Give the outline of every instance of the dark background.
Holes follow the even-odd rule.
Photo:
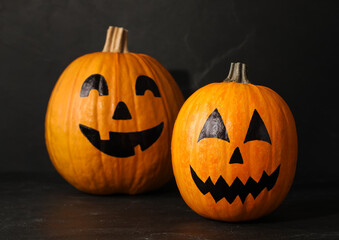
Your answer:
[[[230,63],[234,61],[242,61],[248,65],[249,78],[252,83],[270,87],[281,95],[291,108],[297,124],[299,143],[299,155],[296,182],[302,183],[336,178],[339,165],[338,93],[338,81],[337,72],[339,15],[336,1],[302,1],[204,0],[154,0],[150,1],[142,0],[92,1],[76,0],[72,1],[60,0],[9,0],[0,2],[0,108],[2,112],[0,119],[0,172],[11,171],[48,172],[55,171],[49,160],[44,141],[44,119],[49,97],[55,83],[62,72],[71,61],[84,54],[102,50],[107,28],[111,24],[129,29],[129,51],[143,53],[155,57],[173,74],[186,98],[199,88],[209,83],[223,80],[227,75]]]

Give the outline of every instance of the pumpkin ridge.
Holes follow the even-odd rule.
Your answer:
[[[137,67],[140,68],[143,70],[144,70],[143,66],[139,63],[139,59],[138,61],[139,56],[138,54],[130,53],[129,56],[132,60],[133,58],[135,62],[136,63],[140,66]],[[138,176],[143,174],[140,173],[140,168],[136,166],[133,166],[134,174]],[[133,94],[133,107],[135,115],[137,115],[137,112],[135,103],[137,102],[135,94]],[[132,181],[132,189],[137,188],[138,182],[137,184],[136,178],[133,178]],[[135,120],[137,127],[137,131],[140,131],[141,129],[139,122],[136,118]],[[132,76],[131,71],[128,70],[129,68],[128,64],[125,65],[127,65],[126,67],[129,74],[129,79],[132,79]],[[135,88],[135,84],[131,85],[131,91],[133,92],[135,91],[134,86]],[[136,156],[136,161],[139,162],[141,157],[140,155]],[[133,77],[135,77],[134,75]],[[140,182],[139,183],[140,185]]]
[[[278,105],[286,126],[293,126],[294,130],[292,131],[296,131],[295,126],[294,120],[293,116],[291,112],[287,106],[288,106],[284,99],[279,96],[279,95],[269,88],[263,87],[266,91],[270,92],[272,96],[272,101],[273,101]],[[290,183],[286,182],[284,182],[284,187],[288,189],[290,189],[292,185],[293,181],[293,178]],[[291,140],[290,142],[287,138],[287,144],[291,144]],[[292,135],[292,133],[289,133],[289,135]],[[293,176],[295,175],[293,174],[292,174]],[[294,171],[295,173],[295,168]]]
[[[272,90],[270,91],[268,91],[271,97],[270,99],[271,107],[274,102],[274,105],[278,107],[278,110],[281,114],[283,118],[283,124],[287,126],[291,126],[281,105],[281,101],[276,101],[275,97],[277,94]],[[288,187],[289,181],[285,181],[281,183],[284,189],[288,189],[286,190],[289,191],[290,187]],[[264,95],[263,92],[268,89],[268,88],[260,86],[258,88],[262,95]],[[283,191],[280,191],[279,195],[282,196],[285,194]],[[282,163],[287,160],[285,159],[281,159],[281,163]],[[273,125],[273,123],[271,120],[271,124]],[[272,205],[272,211],[273,209],[274,205],[273,207]],[[281,203],[277,203],[275,204],[279,204]],[[281,166],[284,167],[285,169],[285,166]],[[273,160],[273,155],[272,158]],[[279,155],[281,155],[280,153]],[[273,130],[273,127],[272,128]],[[292,180],[293,182],[293,179]]]
[[[105,170],[104,157],[102,152],[100,150],[99,155],[99,161],[101,165],[101,170],[103,173],[104,182],[107,183],[108,178],[107,173]],[[98,117],[99,116],[98,109],[99,96],[97,94],[96,96],[96,105],[95,103],[96,109],[94,110],[95,114],[96,122],[97,124],[96,129],[100,129],[99,126],[99,124],[101,124]],[[104,67],[104,64],[102,63],[100,63],[100,70],[97,72],[102,72]],[[99,55],[100,57],[102,62],[107,59],[102,59],[107,57],[106,56],[101,54]],[[100,137],[100,132],[99,135]]]
[[[67,132],[67,139],[66,137],[67,142],[69,157],[70,160],[71,158],[71,163],[70,165],[78,179],[80,179],[81,174],[78,171],[74,166],[73,163],[74,160],[72,155],[72,151],[69,150],[72,149],[70,145],[71,133],[70,129],[72,128],[71,123],[72,125],[72,121],[69,120],[72,119],[73,119],[73,111],[72,106],[74,109],[74,105],[72,104],[73,100],[74,102],[73,97],[70,97],[66,106],[68,106],[65,122],[66,122],[66,126],[65,128]],[[70,92],[76,92],[75,89],[75,87],[79,78],[79,76],[84,67],[80,67],[77,72],[75,76],[72,84]],[[81,66],[86,66],[90,61],[90,59],[86,58],[82,58],[82,61]],[[83,187],[79,185],[76,187],[81,188]],[[79,64],[80,66],[80,62],[78,63],[77,61],[77,65]],[[68,122],[68,127],[67,125]]]
[[[133,53],[129,53],[121,56],[122,60],[122,64],[126,70],[128,77],[128,79],[132,79],[132,81],[134,81],[132,71],[130,71],[130,68],[129,63],[127,60],[128,58],[132,58],[132,59],[136,57]],[[138,117],[138,113],[136,109],[136,98],[135,94],[132,94],[133,95],[132,100],[132,104],[134,113],[132,119],[136,126],[136,131],[141,131],[142,128],[140,126]],[[133,190],[138,188],[137,183],[137,179],[139,179],[139,177],[135,177],[130,180],[129,184],[131,187],[130,193],[135,191],[136,190]],[[133,171],[132,176],[137,176],[141,175],[140,173],[140,169],[137,164],[136,165],[130,166],[129,166],[131,171]],[[137,154],[135,154],[135,159],[139,164],[141,156]],[[130,91],[133,93],[134,91],[134,84],[130,84]],[[133,150],[135,153],[137,145],[135,146],[134,148],[133,146]],[[120,81],[124,81],[124,80],[120,78]],[[124,84],[123,82],[120,84]]]
[[[163,85],[161,79],[162,79],[157,72],[154,71],[152,67],[150,67],[150,65],[145,57],[144,58],[140,57],[142,58],[138,59],[142,65],[146,65],[151,73],[152,73],[152,76],[158,80],[159,90],[163,97],[161,98],[162,104],[163,108],[164,106],[164,110],[167,119],[171,119],[170,116],[168,108],[165,106],[168,106],[167,97],[168,96],[163,93]],[[171,141],[171,137],[169,134],[168,139],[169,143]],[[161,88],[161,92],[160,90]]]
[[[148,61],[148,57],[147,55],[139,57],[138,59],[140,64],[147,67],[153,77],[153,78],[157,79],[157,83],[159,86],[159,90],[162,97],[161,98],[162,106],[164,110],[163,112],[164,112],[168,121],[166,122],[166,127],[168,134],[168,142],[171,143],[172,131],[173,130],[168,128],[170,127],[168,125],[170,121],[173,122],[175,121],[170,113],[168,106],[168,95],[163,93],[165,93],[165,88],[163,87],[163,83],[162,78],[159,73],[163,73],[161,68],[160,71],[155,71],[155,69],[158,65],[158,63],[154,64],[150,64]],[[172,170],[171,159],[169,159],[168,164],[167,162],[169,168],[171,169],[170,173],[166,175],[172,175]],[[162,167],[160,165],[156,166],[157,171],[160,171],[159,167]],[[170,148],[168,154],[170,157]],[[168,177],[162,176],[166,179]],[[166,159],[162,159],[163,162]],[[157,112],[156,110],[153,112]]]

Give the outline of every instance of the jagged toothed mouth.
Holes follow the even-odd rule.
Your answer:
[[[79,123],[79,127],[84,136],[90,141],[92,145],[104,153],[116,157],[129,157],[135,155],[134,148],[139,144],[142,151],[143,151],[150,147],[160,136],[162,132],[164,127],[164,123],[162,121],[160,124],[152,128],[146,130],[134,132],[109,132],[110,140],[101,140],[99,131]]]
[[[273,173],[269,175],[264,171],[259,181],[257,183],[253,178],[249,177],[246,183],[244,185],[241,181],[237,176],[230,187],[221,175],[214,185],[210,177],[204,182],[201,180],[191,166],[190,167],[191,173],[193,180],[198,188],[202,194],[207,195],[205,194],[210,193],[214,200],[217,202],[224,198],[231,204],[235,200],[238,195],[243,203],[245,202],[247,196],[250,194],[252,195],[254,199],[266,188],[269,192],[273,188],[276,183],[279,174],[280,168],[280,164]]]

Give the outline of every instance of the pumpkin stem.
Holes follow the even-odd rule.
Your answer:
[[[106,41],[103,49],[102,52],[122,53],[126,53],[128,52],[127,45],[127,38],[128,32],[125,28],[119,27],[109,26],[108,31],[107,29]]]
[[[248,84],[250,83],[247,77],[246,72],[247,69],[245,64],[243,63],[238,62],[236,63],[231,63],[231,65],[228,77],[222,82],[234,82]]]

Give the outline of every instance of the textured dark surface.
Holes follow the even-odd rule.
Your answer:
[[[32,239],[36,240],[61,239],[91,239],[173,239],[177,240],[186,239],[204,240],[209,239],[228,239],[232,240],[257,239],[277,240],[282,239],[325,239],[339,239],[339,204],[338,181],[318,182],[295,185],[283,204],[271,215],[256,221],[244,223],[226,223],[209,220],[199,216],[189,209],[181,198],[173,181],[158,191],[146,194],[133,196],[122,195],[106,196],[97,196],[81,193],[62,180],[60,176],[53,172],[49,174],[12,172],[0,174],[0,239]]]

